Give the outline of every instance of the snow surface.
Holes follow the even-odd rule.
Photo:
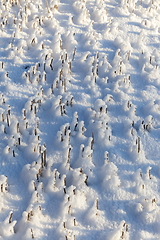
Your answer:
[[[29,239],[66,240],[125,240],[160,239],[160,76],[160,4],[158,0],[0,0],[0,7],[0,168],[0,239],[25,240]]]

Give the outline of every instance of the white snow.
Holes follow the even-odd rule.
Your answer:
[[[160,153],[159,149],[160,141],[160,45],[159,41],[160,27],[160,0],[0,0],[0,7],[0,239],[25,240],[29,239],[66,240],[118,240],[122,239],[133,240],[160,239]]]

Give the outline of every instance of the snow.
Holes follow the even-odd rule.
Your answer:
[[[159,0],[24,0],[0,0],[0,7],[0,239],[25,240],[30,239],[67,240],[117,240],[124,239],[128,240],[159,239],[160,233],[160,198],[159,194],[160,176],[160,153],[159,149],[160,137],[160,72],[159,68],[160,60],[159,44],[160,24],[160,5]]]

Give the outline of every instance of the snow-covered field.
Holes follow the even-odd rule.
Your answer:
[[[141,240],[146,239],[151,240],[160,239],[160,82],[160,0],[0,0],[0,154],[0,239],[25,240],[29,239],[54,240]]]

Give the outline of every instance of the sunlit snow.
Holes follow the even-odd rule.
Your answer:
[[[160,87],[160,0],[0,0],[0,239],[23,240],[31,239],[52,240],[156,240],[160,239]]]

